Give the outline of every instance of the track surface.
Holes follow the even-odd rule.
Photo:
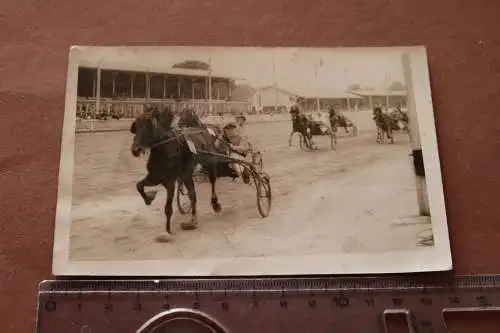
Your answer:
[[[430,227],[428,220],[417,216],[415,181],[409,155],[410,150],[408,136],[397,132],[395,145],[375,143],[376,130],[369,113],[360,112],[346,114],[359,125],[358,137],[347,136],[340,128],[337,152],[330,151],[328,137],[314,137],[321,150],[316,152],[303,152],[298,149],[298,137],[294,141],[294,147],[289,148],[287,142],[291,124],[287,122],[248,124],[247,132],[254,145],[263,151],[265,171],[270,175],[273,189],[273,204],[270,216],[262,219],[257,211],[255,188],[238,181],[234,182],[228,179],[218,180],[217,189],[223,209],[218,215],[211,210],[209,183],[200,183],[198,187],[200,229],[183,232],[178,225],[189,217],[174,213],[173,222],[175,240],[170,243],[156,243],[155,236],[164,229],[163,207],[166,195],[162,187],[152,206],[146,207],[135,189],[135,184],[145,173],[145,158],[133,158],[129,150],[132,138],[129,132],[109,132],[77,134],[75,144],[75,175],[73,189],[73,218],[71,231],[70,254],[71,260],[138,260],[281,255],[404,251],[417,249],[418,233]]]

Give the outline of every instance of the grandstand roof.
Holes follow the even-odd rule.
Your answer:
[[[101,67],[101,69],[108,70],[131,72],[139,72],[143,73],[145,72],[159,74],[169,74],[181,76],[204,77],[208,77],[210,74],[208,70],[195,69],[175,68],[167,65],[161,66],[137,62],[132,63],[118,60],[108,61],[104,60],[96,61],[89,59],[84,60],[82,59],[79,64],[80,67],[95,68]],[[235,80],[246,80],[243,78],[235,77],[218,72],[211,72],[211,78],[221,78]]]
[[[268,86],[260,87],[259,90],[268,89],[274,88],[288,94],[305,98],[335,99],[360,99],[361,97],[350,93],[346,91],[339,90],[334,88],[326,87],[320,87],[317,89],[313,89],[309,87],[305,87],[302,89],[295,89],[293,90],[279,87],[275,87],[271,85]]]

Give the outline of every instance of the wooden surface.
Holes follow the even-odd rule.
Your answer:
[[[68,51],[71,44],[100,45],[174,45],[357,46],[426,45],[428,50],[436,119],[456,273],[500,273],[500,190],[500,21],[498,17],[500,2],[489,0],[408,0],[404,1],[370,0],[305,1],[293,0],[258,1],[246,0],[233,1],[227,0],[203,1],[176,0],[147,2],[134,0],[108,1],[44,0],[1,0],[0,5],[0,305],[0,332],[33,332],[37,282],[50,276],[53,229]],[[481,331],[478,326],[473,329],[465,325],[453,332]]]

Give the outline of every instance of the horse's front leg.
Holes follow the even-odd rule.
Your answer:
[[[301,133],[304,141],[304,143],[307,149],[312,149],[311,144],[307,131],[304,131],[304,133]]]
[[[209,169],[209,173],[208,173],[211,186],[211,205],[214,211],[218,213],[222,210],[222,207],[218,199],[217,192],[216,194],[215,186],[217,178],[217,168],[213,167]]]
[[[336,150],[337,141],[337,137],[335,132],[332,130],[331,130],[330,134],[331,138],[330,136],[331,144],[331,150]]]
[[[192,173],[184,176],[183,183],[187,191],[191,206],[191,219],[189,222],[185,222],[181,223],[181,229],[186,230],[192,230],[196,229],[198,224],[197,217],[197,196],[194,181],[193,181]]]
[[[378,125],[377,127],[377,133],[376,142],[378,143],[382,143],[382,140],[381,129]]]
[[[382,127],[381,129],[380,127],[379,135],[379,139],[381,144],[385,143],[385,136],[386,130]]]
[[[175,188],[176,180],[170,180],[163,183],[167,193],[167,197],[164,209],[164,211],[166,218],[166,223],[164,232],[157,236],[157,241],[162,242],[167,242],[172,240],[171,224],[171,220],[173,213],[173,201],[175,194]]]
[[[290,148],[292,145],[292,141],[293,135],[295,132],[296,131],[292,130],[289,136],[288,145]]]
[[[148,173],[143,179],[136,183],[136,188],[139,193],[143,199],[145,203],[145,204],[149,206],[155,198],[157,193],[157,190],[145,192],[145,187],[153,187],[157,186],[160,182],[155,180],[152,176]]]
[[[309,128],[305,130],[306,134],[307,135],[305,135],[307,139],[306,141],[309,149],[313,150],[314,148],[314,144],[313,139],[310,128]]]

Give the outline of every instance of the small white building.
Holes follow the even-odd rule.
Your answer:
[[[252,103],[259,112],[271,112],[269,111],[281,112],[286,111],[297,99],[298,95],[286,90],[273,86],[264,86],[266,87],[255,88]]]
[[[279,87],[272,86],[258,87],[255,91],[252,103],[257,110],[264,112],[274,111],[279,112],[286,112],[290,106],[299,99],[304,108],[310,110],[317,110],[319,100],[319,109],[324,110],[330,104],[334,105],[341,109],[357,109],[362,97],[350,93],[346,91],[342,91],[331,88],[324,88],[320,90],[303,89],[302,91],[293,91]]]
[[[399,105],[406,108],[407,100],[407,91],[374,90],[352,90],[348,92],[358,96],[362,99],[360,103],[360,107],[366,109],[372,109],[376,105],[384,105],[387,107],[395,107]]]

